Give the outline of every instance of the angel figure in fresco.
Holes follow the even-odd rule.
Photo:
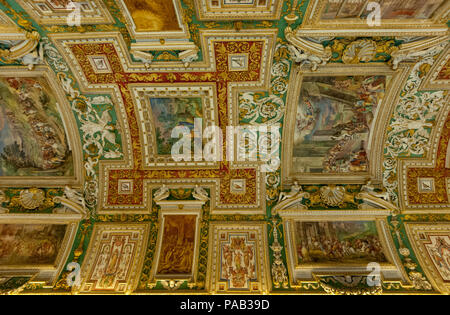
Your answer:
[[[287,199],[295,197],[298,194],[303,191],[301,186],[299,186],[297,181],[295,181],[293,186],[291,188],[290,192],[281,192],[279,198],[279,202],[283,201]]]
[[[202,201],[207,201],[209,198],[208,193],[203,188],[196,185],[194,189],[193,194],[192,194],[195,199]]]
[[[153,200],[156,201],[160,201],[168,198],[170,194],[170,192],[167,186],[165,185],[164,184],[161,188],[156,191]]]

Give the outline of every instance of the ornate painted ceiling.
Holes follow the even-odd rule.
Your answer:
[[[194,294],[247,293],[262,294],[450,294],[450,69],[449,20],[450,0],[404,1],[298,0],[0,0],[0,292],[7,294],[164,294],[171,293]]]

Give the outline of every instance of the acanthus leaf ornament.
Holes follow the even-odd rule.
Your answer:
[[[343,53],[342,57],[342,61],[346,64],[357,64],[361,62],[368,62],[372,60],[375,56],[377,52],[377,44],[373,40],[364,39],[358,40],[353,42],[347,46]]]

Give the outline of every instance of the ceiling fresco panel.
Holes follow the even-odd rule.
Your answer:
[[[30,182],[39,182],[54,185],[58,183],[71,182],[75,184],[81,182],[80,167],[80,154],[78,135],[74,134],[75,126],[72,118],[66,108],[65,99],[61,97],[61,92],[51,87],[55,81],[54,77],[41,69],[37,71],[19,71],[5,70],[0,71],[1,111],[1,161],[0,182],[10,184],[15,181],[21,185],[26,185],[26,179]],[[47,182],[51,178],[57,182]]]

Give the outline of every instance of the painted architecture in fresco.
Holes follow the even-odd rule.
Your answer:
[[[363,172],[368,170],[368,142],[369,134],[376,110],[381,104],[385,93],[387,80],[386,76],[352,76],[334,77],[310,76],[303,79],[299,103],[298,104],[294,137],[293,160],[293,167],[295,172],[317,173],[328,172]]]
[[[65,236],[67,225],[25,224],[0,224],[0,265],[9,266],[27,266],[52,265],[54,264]]]
[[[0,176],[73,176],[73,165],[72,154],[70,150],[61,118],[58,111],[56,97],[44,79],[40,78],[22,78],[0,77]]]
[[[333,263],[346,264],[378,262],[387,262],[386,258],[383,252],[383,248],[379,238],[375,222],[371,221],[351,221],[333,222],[329,221],[321,222],[298,222],[295,222],[295,236],[296,252],[299,265],[303,264],[318,263]]]

